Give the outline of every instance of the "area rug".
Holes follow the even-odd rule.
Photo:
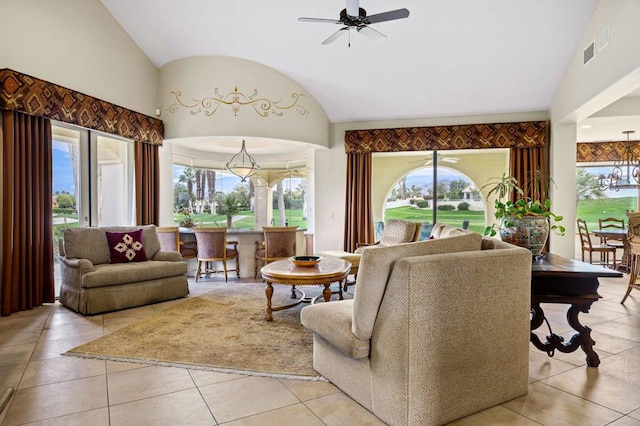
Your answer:
[[[265,320],[266,300],[263,283],[236,283],[228,282],[198,297],[190,297],[183,302],[111,333],[101,338],[70,350],[64,355],[119,361],[136,362],[154,365],[172,366],[275,377],[290,377],[300,379],[323,380],[312,368],[312,333],[300,325],[300,311],[306,304],[273,313],[274,320],[270,323]],[[292,303],[289,298],[290,286],[274,286],[273,305],[277,306]]]

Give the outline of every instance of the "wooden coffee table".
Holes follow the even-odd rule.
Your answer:
[[[336,282],[340,283],[339,289],[335,293],[339,294],[340,301],[343,299],[342,290],[342,286],[350,271],[351,267],[351,263],[342,259],[329,257],[323,257],[317,266],[305,267],[295,265],[288,259],[272,262],[261,268],[261,275],[266,283],[265,291],[267,300],[266,321],[273,321],[272,312],[290,308],[298,305],[303,302],[310,302],[313,300],[306,297],[303,291],[299,290],[297,286],[320,285],[324,285],[323,296],[325,302],[329,301],[333,293],[330,288],[331,283]],[[272,301],[273,289],[272,284],[292,285],[292,298],[296,298],[295,289],[301,293],[302,297],[294,303],[284,306],[272,307]]]

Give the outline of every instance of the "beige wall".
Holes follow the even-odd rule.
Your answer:
[[[0,6],[1,23],[0,28],[0,68],[9,68],[98,98],[149,115],[154,115],[157,107],[157,89],[158,73],[155,67],[98,0],[3,0]]]
[[[159,88],[159,97],[167,139],[173,139],[206,136],[233,136],[271,138],[305,142],[325,147],[329,144],[329,122],[323,107],[298,84],[280,72],[261,64],[244,59],[218,56],[201,56],[180,59],[169,63],[160,69]],[[235,112],[231,106],[215,102],[211,98],[219,98],[230,102],[236,87],[240,103],[263,98],[263,101],[240,106]],[[180,92],[184,104],[197,106],[193,108],[182,106],[176,98],[175,92]],[[265,111],[259,107],[269,101],[274,102]],[[210,102],[210,107],[194,101],[194,99]],[[292,94],[303,94],[297,101],[292,98]],[[254,108],[259,108],[259,115]]]
[[[640,86],[640,50],[637,45],[640,38],[640,0],[600,0],[571,61],[566,74],[554,98],[550,112],[553,125],[551,131],[550,171],[556,184],[551,190],[551,199],[555,212],[566,217],[563,225],[568,229],[564,237],[552,234],[550,242],[551,251],[564,256],[573,257],[575,252],[576,189],[575,184],[575,147],[577,135],[577,126],[580,121],[608,106]],[[594,59],[583,67],[583,51],[608,25],[610,33],[610,43],[602,50],[596,49]]]

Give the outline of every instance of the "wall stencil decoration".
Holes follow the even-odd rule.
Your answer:
[[[222,107],[229,107],[236,117],[243,107],[249,106],[260,116],[266,118],[270,116],[282,117],[286,111],[295,111],[298,115],[308,118],[309,112],[301,102],[305,94],[293,92],[290,95],[291,100],[285,103],[281,100],[273,100],[263,97],[259,97],[257,89],[253,89],[253,92],[249,95],[243,94],[236,85],[233,91],[225,94],[221,93],[218,87],[213,90],[213,96],[208,96],[201,99],[192,98],[191,102],[183,100],[183,95],[181,91],[170,91],[171,95],[175,98],[175,102],[171,104],[167,110],[167,116],[175,113],[182,107],[190,109],[190,114],[194,115],[203,114],[207,116],[212,116]]]

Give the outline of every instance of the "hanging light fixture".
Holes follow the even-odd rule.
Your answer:
[[[243,139],[240,152],[233,156],[225,166],[231,173],[241,178],[241,182],[246,182],[246,178],[253,176],[259,168],[255,160],[246,150],[245,143]]]
[[[630,135],[636,132],[629,130],[621,132],[627,136],[627,141],[625,145],[625,154],[621,160],[614,161],[614,165],[612,171],[607,175],[601,174],[599,177],[599,185],[601,190],[615,190],[640,188],[640,178],[639,173],[640,159],[633,154],[632,147],[630,140]]]

